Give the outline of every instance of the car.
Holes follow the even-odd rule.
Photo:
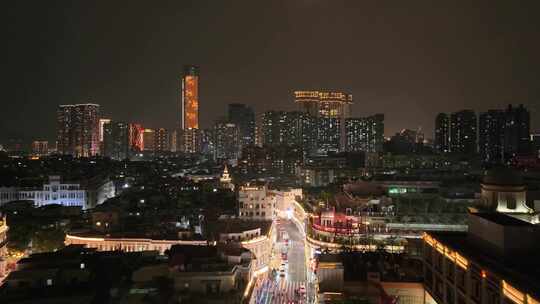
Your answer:
[[[305,294],[306,292],[305,286],[303,285],[301,285],[298,290],[300,294]]]

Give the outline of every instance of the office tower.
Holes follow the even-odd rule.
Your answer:
[[[33,141],[32,144],[32,154],[35,156],[44,156],[48,154],[48,141]]]
[[[241,150],[240,143],[240,134],[238,126],[235,124],[227,122],[217,122],[214,126],[214,146],[215,144],[214,159],[217,160],[238,160]]]
[[[448,114],[444,113],[440,113],[436,116],[435,123],[435,132],[434,136],[435,140],[434,144],[435,146],[435,151],[442,153],[446,153],[450,152],[450,119]]]
[[[493,164],[503,162],[503,154],[505,122],[505,118],[504,111],[498,110],[489,110],[486,112],[479,113],[479,126],[478,124],[479,135],[478,139],[479,143],[479,152],[481,157],[484,162]]]
[[[475,154],[477,151],[477,118],[475,112],[471,110],[463,110],[451,114],[450,118],[451,152],[465,154]]]
[[[130,139],[129,124],[124,122],[112,121],[111,122],[104,124],[104,156],[109,157],[116,160],[123,160],[129,157]]]
[[[237,125],[240,131],[241,142],[242,146],[255,145],[255,115],[253,109],[245,104],[234,103],[228,105],[228,121]]]
[[[167,129],[163,128],[159,128],[155,130],[154,137],[154,152],[158,153],[163,152],[170,152],[170,134]]]
[[[382,152],[384,139],[384,114],[374,114],[376,115],[360,118],[349,118],[345,120],[346,128],[346,150],[353,152],[361,151],[368,152]]]
[[[154,152],[155,144],[155,131],[152,129],[148,129],[148,128],[143,130],[143,151],[150,152]]]
[[[189,65],[185,65],[184,68],[181,84],[182,89],[181,96],[181,136],[180,140],[183,152],[189,153],[193,153],[197,152],[198,132],[191,130],[195,130],[199,128],[199,69],[197,66]]]
[[[129,149],[130,155],[131,155],[142,152],[144,150],[143,137],[143,132],[144,130],[141,124],[134,123],[130,123],[128,127],[129,127]]]
[[[317,132],[317,147],[320,152],[325,153],[331,151],[344,151],[346,143],[345,136],[345,121],[349,116],[349,108],[352,101],[352,95],[341,92],[304,91],[294,91],[295,102],[299,104],[305,113],[307,113],[316,118],[318,123]]]
[[[58,153],[72,155],[76,157],[87,157],[96,155],[99,151],[99,105],[95,104],[77,104],[73,105],[60,105],[57,111],[57,122],[58,128],[57,133]]]
[[[528,154],[530,151],[530,113],[522,104],[517,107],[513,107],[509,105],[505,112],[504,146],[504,153],[506,158],[510,158],[517,155]]]

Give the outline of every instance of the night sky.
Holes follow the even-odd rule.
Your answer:
[[[173,127],[178,119],[178,80],[184,64],[200,65],[200,116],[202,127],[208,127],[214,119],[225,115],[227,103],[238,102],[252,105],[258,113],[271,109],[294,110],[292,91],[296,89],[335,89],[349,91],[354,96],[353,115],[360,116],[381,112],[385,114],[386,136],[401,129],[423,127],[427,137],[432,137],[435,113],[470,108],[477,111],[505,107],[507,103],[524,104],[531,110],[532,131],[540,129],[540,1],[340,1],[336,0],[208,1],[177,1],[166,2],[146,1],[11,1],[2,8],[4,52],[2,106],[0,113],[0,140],[16,137],[29,141],[37,138],[54,139],[57,104],[87,102],[100,103],[104,115],[113,119],[138,122],[149,127]]]

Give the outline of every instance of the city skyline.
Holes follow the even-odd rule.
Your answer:
[[[296,2],[265,4],[262,16],[246,14],[249,10],[259,8],[245,3],[203,5],[181,3],[174,7],[154,8],[147,21],[139,24],[140,16],[146,16],[147,7],[134,5],[122,23],[116,22],[121,6],[91,7],[76,3],[59,9],[46,6],[30,11],[22,4],[15,4],[13,16],[24,16],[10,25],[8,52],[12,59],[7,65],[8,87],[17,89],[9,90],[6,99],[11,101],[2,112],[0,139],[20,138],[26,141],[54,138],[55,126],[50,119],[58,105],[88,102],[100,104],[104,116],[118,120],[138,122],[153,128],[173,128],[178,120],[178,82],[184,64],[192,63],[201,67],[200,90],[200,119],[202,128],[208,128],[216,118],[225,114],[228,103],[243,103],[252,107],[257,114],[273,109],[295,110],[292,91],[313,89],[346,91],[356,97],[350,116],[362,117],[379,113],[385,113],[386,137],[404,128],[416,129],[420,125],[431,138],[437,112],[452,112],[468,108],[478,112],[502,108],[509,103],[523,104],[531,111],[532,133],[539,130],[538,100],[540,95],[537,83],[540,61],[534,56],[540,48],[540,43],[534,37],[539,25],[533,14],[536,4],[513,6],[500,2],[492,2],[489,8],[473,4],[435,8],[430,5],[410,4],[406,7],[350,3]],[[306,47],[330,35],[344,46],[336,48],[333,43],[323,43],[305,53]],[[183,30],[188,24],[205,23],[204,32],[198,35]],[[13,127],[21,118],[29,122],[20,127]],[[44,39],[44,43],[35,51],[32,45]],[[45,27],[36,30],[36,23],[45,23]],[[464,17],[460,14],[464,8],[470,13]],[[318,23],[306,22],[317,16]]]

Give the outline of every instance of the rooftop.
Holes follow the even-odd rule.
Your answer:
[[[475,215],[494,223],[504,226],[529,226],[533,227],[534,225],[528,222],[523,221],[515,218],[511,216],[501,213],[495,212],[491,212],[493,213],[475,213]]]
[[[521,290],[530,294],[536,298],[540,298],[540,262],[537,258],[540,252],[531,252],[529,258],[524,258],[508,260],[502,260],[497,257],[490,251],[479,249],[477,244],[473,244],[467,233],[455,232],[430,232],[429,234],[438,241],[447,246],[457,251],[466,258],[472,260],[483,268],[487,269],[488,275],[491,272],[508,282],[513,286]]]

